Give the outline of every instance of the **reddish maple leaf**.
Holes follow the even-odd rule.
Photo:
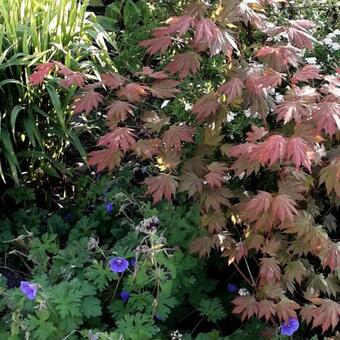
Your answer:
[[[234,50],[238,51],[237,45],[235,40],[228,30],[219,30],[217,37],[217,39],[213,40],[210,45],[210,51],[211,55],[216,55],[222,52],[231,60],[232,54]]]
[[[116,149],[120,148],[125,152],[133,147],[135,143],[135,137],[136,137],[133,133],[131,129],[124,127],[115,127],[112,131],[108,133],[101,137],[100,138],[97,144],[100,145],[104,145],[108,147],[109,148],[116,148]]]
[[[169,63],[165,68],[167,70],[173,75],[178,74],[178,75],[181,80],[187,77],[190,73],[192,74],[196,74],[200,66],[200,62],[201,58],[197,53],[190,51],[185,53],[177,54],[174,59],[174,60]]]
[[[322,299],[321,302],[320,306],[315,310],[314,314],[313,327],[316,327],[321,326],[322,328],[323,333],[331,327],[332,327],[333,331],[335,327],[339,325],[340,313],[340,304],[332,300],[328,299]]]
[[[293,283],[294,281],[300,285],[303,279],[303,277],[307,276],[307,271],[302,261],[298,260],[296,261],[288,262],[287,266],[285,268],[285,272],[284,277],[285,275],[285,281],[289,283]]]
[[[279,262],[273,258],[262,258],[260,261],[260,272],[259,270],[260,284],[261,286],[266,284],[267,283],[276,282],[280,281],[281,275],[281,270],[279,266]]]
[[[276,304],[276,308],[277,316],[280,320],[284,322],[288,322],[289,318],[295,318],[296,320],[297,316],[295,310],[300,309],[300,307],[296,302],[284,297],[280,301],[280,302]]]
[[[214,188],[214,189],[209,186],[210,187],[205,187],[203,193],[202,191],[201,200],[207,212],[211,208],[215,210],[220,210],[221,206],[221,205],[226,206],[230,206],[229,198],[231,198],[234,196],[232,192],[227,188],[224,187],[220,188]]]
[[[286,161],[288,162],[292,161],[295,164],[296,168],[303,166],[311,172],[311,160],[314,156],[315,153],[313,149],[309,146],[307,142],[300,137],[294,137],[294,136],[289,138],[287,144],[287,148]]]
[[[284,120],[284,125],[293,119],[298,123],[301,123],[303,117],[304,118],[310,116],[310,109],[302,100],[298,99],[293,99],[291,100],[286,100],[277,106],[275,110],[278,116],[277,117],[277,121]]]
[[[163,142],[165,143],[167,147],[173,147],[177,150],[181,150],[182,145],[180,144],[183,142],[187,142],[191,143],[194,142],[192,136],[195,132],[195,128],[184,124],[182,125],[174,126],[170,127],[167,131],[165,131],[162,137]]]
[[[99,93],[92,90],[81,95],[76,97],[74,101],[74,111],[75,113],[79,113],[84,112],[88,114],[89,113],[93,110],[98,108],[99,104],[103,103],[104,99],[103,95]]]
[[[265,317],[265,321],[269,321],[273,315],[274,317],[276,313],[276,308],[274,302],[266,299],[264,299],[259,301],[258,315],[258,319],[259,318]]]
[[[196,22],[194,18],[188,15],[184,15],[182,16],[174,17],[170,17],[166,22],[168,25],[168,27],[163,27],[154,29],[153,32],[153,36],[156,37],[160,37],[166,35],[179,34],[177,35],[181,36],[186,33],[189,29],[194,27]]]
[[[251,295],[248,295],[244,296],[239,296],[232,301],[232,302],[235,306],[232,312],[232,313],[237,314],[241,314],[241,320],[244,321],[245,319],[249,319],[253,316],[258,316],[259,312],[259,303],[255,298],[255,297]]]
[[[247,136],[246,140],[251,143],[255,143],[256,141],[260,140],[269,133],[265,130],[266,129],[262,127],[258,127],[254,125],[251,126],[252,131],[248,132],[247,131]]]
[[[113,90],[117,89],[119,86],[123,85],[125,81],[124,77],[120,75],[117,73],[112,73],[108,72],[100,75],[103,84],[110,89]]]
[[[279,160],[281,160],[284,158],[286,151],[286,145],[287,143],[286,138],[280,135],[272,135],[267,139],[263,142],[255,146],[251,151],[251,155],[250,160],[259,160],[262,166],[267,165],[271,166]]]
[[[257,195],[252,198],[247,205],[246,211],[247,215],[247,216],[251,216],[255,217],[251,220],[256,220],[258,216],[258,215],[265,214],[268,212],[271,206],[273,198],[271,194],[267,192],[263,191],[259,191]]]
[[[196,23],[194,39],[193,43],[195,48],[199,51],[204,51],[211,47],[212,43],[216,40],[218,39],[220,32],[219,28],[216,25],[211,19],[205,18],[207,19],[198,20]]]
[[[318,131],[323,130],[331,136],[340,130],[340,104],[335,101],[331,101],[323,100],[319,105],[317,110],[314,115],[315,119],[317,123]]]
[[[320,184],[325,183],[326,188],[327,190],[327,194],[330,195],[333,190],[339,198],[340,196],[340,159],[336,159],[327,166],[320,170],[320,177],[319,182]]]
[[[170,118],[168,117],[163,113],[158,114],[154,111],[147,111],[145,112],[144,112],[141,118],[144,123],[144,126],[148,129],[154,132],[159,132],[163,127],[165,125],[169,124],[170,120]]]
[[[299,49],[292,46],[282,46],[274,47],[264,46],[256,53],[256,57],[262,59],[268,66],[274,70],[280,72],[286,72],[290,64],[291,66],[297,67],[300,60],[298,56]]]
[[[58,83],[62,86],[66,88],[68,88],[74,85],[81,87],[83,87],[85,86],[85,82],[86,76],[81,73],[77,72],[73,72],[73,73],[69,75],[64,79],[63,79]]]
[[[146,66],[144,67],[143,67],[141,72],[137,72],[136,75],[148,76],[149,77],[155,79],[164,79],[168,78],[168,75],[163,71],[154,71],[151,67],[147,66]]]
[[[124,121],[133,111],[134,106],[130,103],[118,100],[114,100],[106,109],[107,109],[107,122],[109,126],[113,126],[117,124],[120,121]]]
[[[189,197],[191,197],[197,193],[201,193],[203,189],[203,181],[202,179],[198,177],[193,173],[186,172],[180,176],[180,181],[179,192],[187,192]]]
[[[160,152],[160,147],[161,145],[160,140],[156,139],[139,139],[134,145],[134,153],[136,154],[144,160],[145,159],[152,159],[154,155],[158,155]]]
[[[209,165],[208,166],[209,172],[205,177],[206,180],[211,187],[222,187],[222,184],[225,182],[224,177],[229,168],[228,167],[225,163],[221,162],[214,162]]]
[[[319,79],[320,77],[320,69],[318,66],[314,65],[306,65],[295,73],[292,78],[291,80],[293,85],[300,81],[303,82],[307,82],[310,80],[315,79]]]
[[[29,77],[29,81],[32,85],[36,86],[37,85],[41,85],[46,77],[51,72],[55,65],[54,62],[45,62],[47,63],[40,64],[36,66],[34,71]]]
[[[191,244],[190,245],[190,252],[198,254],[199,258],[203,258],[210,255],[211,249],[216,248],[215,242],[214,239],[210,236],[202,236],[193,240]]]
[[[151,194],[152,196],[154,204],[160,201],[163,197],[169,201],[171,201],[172,197],[175,193],[178,186],[177,178],[168,174],[161,174],[154,177],[147,178],[144,182],[148,187],[147,191],[146,191],[145,195]]]
[[[218,92],[222,93],[227,96],[227,104],[228,104],[234,101],[234,99],[241,97],[243,92],[244,87],[245,87],[243,79],[237,78],[236,77],[223,84],[219,87]]]
[[[316,313],[317,308],[315,305],[307,304],[303,306],[300,311],[300,315],[302,319],[303,320],[308,324],[310,323],[315,316],[315,311]]]
[[[167,50],[170,45],[171,45],[172,41],[170,36],[165,35],[163,36],[162,36],[150,39],[144,40],[139,43],[139,46],[145,47],[147,48],[147,52],[151,55],[159,53],[162,54]]]
[[[202,122],[208,117],[213,114],[215,114],[219,107],[219,104],[217,100],[217,95],[214,93],[208,93],[204,95],[193,105],[192,110],[196,115],[196,118],[198,122]]]
[[[98,172],[100,172],[107,168],[111,171],[120,165],[123,155],[123,154],[120,150],[116,149],[103,149],[101,150],[93,151],[88,154],[89,159],[88,160],[88,165],[92,166],[96,166],[97,173]]]
[[[170,98],[175,97],[175,94],[180,92],[181,91],[175,87],[180,83],[177,81],[168,79],[166,80],[157,80],[152,83],[151,90],[154,96],[161,98]]]
[[[143,96],[147,96],[148,94],[149,88],[148,86],[136,83],[129,83],[124,87],[120,89],[117,93],[118,97],[125,99],[131,102],[140,102]]]
[[[225,214],[221,211],[213,211],[206,214],[201,217],[201,224],[203,227],[207,227],[210,233],[220,232],[225,228],[227,220]]]
[[[312,41],[316,41],[312,36],[307,30],[314,27],[315,25],[312,21],[306,20],[294,20],[290,21],[291,25],[288,29],[287,31],[289,39],[292,45],[293,45],[299,48],[304,48],[311,49],[313,48]]]
[[[299,214],[295,207],[296,207],[296,203],[292,198],[287,195],[277,195],[277,196],[273,198],[271,209],[272,216],[276,219],[280,221],[282,223],[284,223],[288,221],[292,222],[294,220],[294,216]]]
[[[324,269],[327,265],[331,270],[332,272],[337,269],[340,269],[340,242],[335,243],[331,241],[329,241],[327,246],[325,250],[321,253],[322,263]]]

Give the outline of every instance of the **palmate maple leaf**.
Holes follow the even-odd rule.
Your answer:
[[[175,87],[180,83],[178,81],[174,80],[167,79],[165,80],[157,80],[152,83],[151,87],[151,91],[153,95],[159,98],[171,98],[175,97],[175,93],[176,94],[180,92],[181,91]]]
[[[286,157],[286,161],[290,163],[290,161],[294,163],[297,169],[301,166],[304,166],[310,173],[311,171],[311,160],[315,154],[314,150],[310,147],[308,143],[300,137],[294,137],[294,136],[289,138],[287,144]]]
[[[275,113],[277,113],[277,121],[283,120],[285,124],[294,119],[296,123],[301,123],[302,119],[306,117],[310,116],[311,112],[310,108],[306,103],[299,99],[293,99],[293,98],[290,100],[286,100],[278,105],[275,109]]]
[[[310,304],[306,304],[301,308],[300,313],[301,319],[305,321],[308,325],[312,321],[315,315],[317,308],[315,305]]]
[[[196,174],[189,172],[184,172],[180,177],[179,193],[180,192],[187,192],[189,197],[193,196],[197,193],[201,193],[203,189],[203,180],[196,175]]]
[[[229,198],[235,197],[234,196],[230,189],[224,187],[218,188],[214,188],[214,189],[209,186],[206,186],[203,191],[201,195],[201,200],[202,204],[206,210],[207,212],[211,208],[215,210],[219,210],[223,204],[223,206],[230,206]]]
[[[97,109],[100,104],[103,103],[104,99],[103,95],[93,90],[86,92],[83,94],[76,97],[74,101],[74,113],[82,113],[80,112],[90,113],[92,110]]]
[[[309,80],[316,79],[320,79],[320,70],[319,66],[315,65],[306,65],[303,67],[294,74],[291,80],[292,84],[295,84],[300,81],[301,82],[308,82]]]
[[[231,61],[232,54],[234,50],[238,53],[238,48],[235,39],[228,30],[224,29],[226,30],[219,30],[218,34],[217,39],[213,40],[211,44],[210,45],[210,54],[213,56],[218,54],[222,51]]]
[[[327,330],[332,327],[333,331],[339,324],[340,316],[340,304],[332,300],[328,299],[322,299],[320,305],[313,313],[314,318],[313,323],[313,327],[316,327],[321,326],[324,333]]]
[[[107,116],[106,120],[108,126],[115,126],[118,122],[123,121],[128,117],[128,115],[132,113],[133,111],[134,106],[130,103],[118,100],[114,100],[106,109],[107,109]]]
[[[332,272],[337,269],[340,269],[340,242],[335,243],[331,241],[329,241],[327,246],[323,252],[321,253],[322,263],[324,269],[327,265],[331,270]]]
[[[285,281],[289,283],[293,283],[295,282],[299,285],[301,285],[301,283],[304,277],[306,277],[308,273],[302,261],[298,260],[294,261],[292,261],[287,263],[286,268],[285,266],[284,277]]]
[[[271,319],[272,316],[275,316],[276,312],[276,307],[273,301],[265,299],[261,300],[259,302],[258,318],[260,318],[264,317],[267,322]]]
[[[291,66],[297,67],[300,61],[298,54],[300,50],[292,46],[286,45],[288,46],[283,46],[273,47],[265,46],[260,49],[256,54],[256,56],[264,61],[264,63],[274,70],[280,72],[286,72],[288,68],[291,64]]]
[[[182,142],[187,142],[191,143],[195,141],[193,139],[192,137],[195,131],[195,128],[184,124],[182,125],[174,126],[170,127],[167,131],[165,131],[162,137],[163,142],[165,143],[167,147],[173,147],[177,150],[181,150],[182,146]]]
[[[246,212],[247,216],[251,216],[251,220],[256,220],[259,214],[267,214],[271,206],[273,198],[271,194],[267,192],[263,191],[259,191],[257,195],[252,198],[247,205]]]
[[[144,66],[141,72],[137,72],[136,75],[140,75],[149,77],[155,79],[167,79],[168,77],[168,75],[163,71],[153,71],[155,70],[148,66]]]
[[[112,131],[106,134],[101,137],[100,138],[97,144],[99,145],[103,145],[109,148],[121,149],[125,152],[133,147],[136,141],[135,140],[136,135],[134,135],[132,130],[126,127],[116,127],[112,129]]]
[[[55,66],[55,63],[53,62],[45,62],[47,63],[40,64],[36,66],[34,71],[29,77],[29,81],[32,85],[36,86],[37,85],[41,85],[47,76],[52,70]]]
[[[193,105],[192,110],[196,115],[196,118],[198,122],[202,122],[208,117],[213,114],[215,114],[219,107],[219,103],[217,100],[217,94],[213,93],[208,93],[204,95]]]
[[[158,53],[163,54],[168,48],[171,44],[172,42],[171,37],[167,35],[163,35],[163,36],[158,37],[141,41],[139,44],[139,46],[147,48],[147,52],[151,55],[157,54]]]
[[[125,78],[117,73],[113,73],[107,72],[107,73],[100,74],[102,83],[107,87],[112,90],[116,90],[119,86],[123,85],[125,81]]]
[[[228,265],[232,264],[234,262],[239,263],[240,260],[248,255],[248,249],[245,243],[243,242],[236,242],[238,243],[232,245],[230,248],[231,249],[226,249],[223,253],[223,255],[225,255],[229,257],[228,261]]]
[[[177,34],[180,36],[184,35],[190,28],[194,28],[196,23],[196,21],[192,16],[186,15],[182,15],[184,16],[171,17],[167,19],[166,23],[169,27],[162,27],[154,29],[152,33],[154,37],[158,37],[170,35]]]
[[[199,258],[203,258],[209,256],[212,249],[216,247],[215,242],[213,238],[209,236],[202,236],[193,240],[191,244],[190,245],[190,252],[198,254]]]
[[[260,261],[260,269],[259,273],[260,283],[259,281],[260,286],[264,285],[267,283],[280,281],[281,275],[281,270],[279,266],[279,262],[273,258],[262,258]]]
[[[144,182],[148,187],[147,191],[146,191],[145,195],[152,194],[153,202],[154,204],[160,201],[164,197],[166,200],[171,201],[172,197],[175,193],[178,187],[178,183],[177,178],[171,175],[164,173],[154,177],[147,178]]]
[[[335,159],[327,166],[322,169],[321,169],[320,173],[319,184],[325,184],[327,192],[329,196],[333,190],[337,196],[340,197],[340,159]]]
[[[125,99],[131,102],[140,102],[143,96],[147,96],[148,95],[148,91],[150,90],[148,86],[136,83],[129,83],[124,87],[120,89],[117,93],[118,97]]]
[[[68,88],[69,88],[73,85],[80,87],[84,87],[86,78],[85,75],[79,72],[71,72],[73,73],[65,77],[65,79],[60,80],[59,84],[63,87]]]
[[[182,80],[188,76],[190,74],[196,74],[200,66],[200,62],[201,58],[197,53],[190,51],[188,52],[182,53],[175,56],[174,60],[169,63],[165,68],[167,70],[173,75],[178,74],[179,78]]]
[[[159,167],[161,171],[164,171],[168,169],[175,169],[181,161],[181,154],[178,150],[174,149],[166,148],[162,148],[157,158],[157,167]]]
[[[259,303],[253,295],[248,295],[244,296],[239,296],[232,301],[232,302],[235,306],[232,312],[232,313],[237,314],[241,314],[241,320],[244,321],[245,319],[249,319],[253,316],[258,316],[259,312]]]
[[[293,221],[295,216],[299,214],[296,208],[297,204],[292,198],[287,195],[276,195],[278,196],[274,197],[272,202],[271,209],[271,213],[274,219],[279,220],[282,224],[286,222],[291,222]]]
[[[201,218],[201,225],[204,227],[208,228],[209,233],[216,233],[220,232],[225,228],[227,221],[225,214],[221,211],[211,211],[206,214],[204,214]]]
[[[209,163],[208,168],[209,172],[205,177],[206,180],[211,187],[216,187],[220,188],[225,181],[224,177],[229,169],[227,165],[225,163],[221,162],[214,162],[210,164]]]
[[[295,310],[300,309],[300,307],[296,302],[285,297],[284,297],[276,304],[276,308],[277,316],[281,321],[288,323],[289,318],[297,318],[297,314],[296,314]]]
[[[312,35],[308,32],[308,29],[315,27],[315,25],[312,21],[300,19],[301,20],[294,20],[290,21],[290,26],[287,30],[288,37],[291,44],[299,48],[303,48],[312,49],[313,47],[312,42],[316,42],[316,38],[315,40]]]
[[[168,117],[163,113],[159,113],[159,114],[152,110],[144,112],[141,118],[144,123],[144,127],[153,132],[159,132],[163,127],[164,126],[170,123],[170,118]]]
[[[161,145],[161,141],[158,139],[140,139],[134,144],[133,148],[134,152],[137,156],[142,158],[142,160],[148,159],[152,159],[153,157],[154,156],[159,154],[160,153]]]
[[[219,36],[220,32],[219,28],[216,25],[211,19],[207,18],[204,19],[196,21],[194,38],[193,47],[199,51],[204,51],[211,47],[213,42],[217,40]]]
[[[90,152],[88,155],[88,165],[92,166],[96,166],[97,173],[103,171],[106,167],[110,171],[119,166],[123,157],[123,153],[118,149],[101,149],[103,150],[98,150]]]
[[[246,133],[247,137],[246,140],[251,143],[255,143],[255,142],[260,140],[268,134],[268,131],[263,127],[258,127],[254,125],[251,126],[252,131]]]
[[[319,102],[318,108],[314,114],[314,118],[317,123],[318,131],[322,131],[323,130],[331,136],[337,133],[340,129],[340,104],[335,101],[329,100],[328,101],[326,97],[320,104]]]
[[[227,96],[227,105],[232,102],[237,98],[242,97],[244,86],[245,88],[244,82],[242,79],[235,77],[223,84],[219,87],[218,92],[223,94]]]

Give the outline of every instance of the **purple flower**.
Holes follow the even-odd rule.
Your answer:
[[[130,293],[127,291],[122,291],[120,294],[121,298],[124,303],[126,303],[130,296]]]
[[[281,328],[281,335],[288,336],[292,336],[294,332],[296,332],[299,328],[299,322],[297,319],[293,318],[289,318],[287,323],[282,323]]]
[[[228,291],[231,293],[233,293],[237,291],[238,289],[237,285],[230,283],[228,283],[227,286]]]
[[[111,214],[113,211],[113,206],[112,202],[106,202],[104,205],[105,209],[107,212],[107,213]]]
[[[21,281],[20,284],[20,289],[23,294],[30,300],[34,300],[37,294],[38,290],[38,285],[34,283],[32,283],[25,281]]]
[[[129,262],[131,267],[135,267],[136,263],[136,259],[134,256],[132,259],[131,258]]]
[[[111,271],[118,273],[124,272],[128,267],[129,265],[129,263],[125,258],[118,257],[111,259],[109,262],[109,266]]]
[[[154,315],[154,319],[155,319],[159,321],[163,321],[163,318],[159,315],[157,313]]]

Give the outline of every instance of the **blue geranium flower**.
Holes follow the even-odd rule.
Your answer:
[[[104,205],[105,209],[107,212],[107,213],[111,214],[113,211],[113,206],[112,202],[106,202]]]
[[[299,322],[297,319],[293,318],[289,318],[287,323],[282,323],[281,328],[281,335],[288,336],[292,336],[299,328]]]
[[[130,296],[130,293],[127,291],[122,291],[120,294],[121,298],[124,303],[126,303]]]
[[[30,300],[34,300],[37,294],[38,290],[38,284],[33,283],[25,281],[21,281],[20,284],[20,289],[25,296]]]
[[[227,286],[228,291],[231,293],[233,293],[237,291],[238,289],[237,285],[230,283],[228,283]]]
[[[121,273],[125,271],[128,268],[129,264],[128,260],[124,259],[126,258],[119,257],[117,257],[110,260],[109,263],[110,270],[117,273]]]
[[[132,259],[131,258],[129,262],[131,267],[135,267],[136,263],[136,259],[134,256]]]

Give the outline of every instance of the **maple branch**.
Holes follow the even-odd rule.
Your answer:
[[[248,262],[245,256],[244,258],[246,265],[248,271],[252,282],[254,284],[251,286],[256,287],[256,285],[252,274],[250,268],[248,264]]]
[[[233,264],[243,278],[249,285],[250,286],[254,287],[253,283],[251,282],[241,270],[235,262],[233,262]]]

